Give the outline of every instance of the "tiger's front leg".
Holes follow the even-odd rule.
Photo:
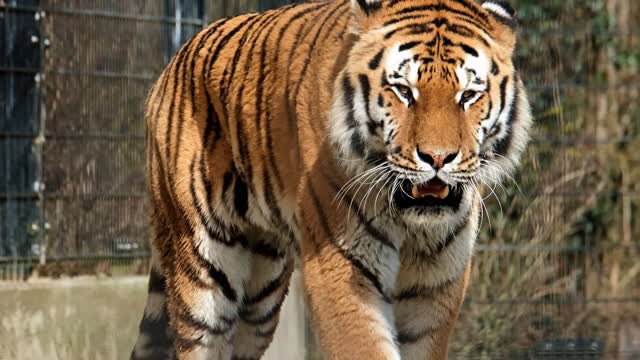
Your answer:
[[[479,199],[476,198],[465,216],[460,217],[458,222],[453,224],[446,232],[428,232],[414,239],[406,239],[401,252],[401,268],[399,272],[393,297],[395,318],[398,331],[397,339],[403,360],[446,360],[448,356],[448,342],[462,305],[471,270],[471,258],[479,224]]]
[[[436,286],[425,286],[415,285],[404,288],[394,296],[394,305],[398,330],[397,340],[400,347],[403,360],[446,360],[448,356],[448,342],[462,305],[470,271],[469,265],[463,276]]]
[[[317,177],[309,181],[300,211],[300,225],[302,236],[302,254],[305,290],[313,324],[326,359],[400,360],[401,356],[395,341],[396,334],[391,295],[399,266],[398,244],[393,243],[374,222],[358,212],[357,204],[353,206],[350,215],[347,210],[350,202],[332,203],[337,188],[321,182]]]

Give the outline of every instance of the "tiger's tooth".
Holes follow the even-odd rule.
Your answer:
[[[416,199],[421,198],[421,195],[419,189],[419,185],[413,185],[412,188],[412,197]]]
[[[441,199],[444,199],[448,197],[450,190],[450,188],[447,184],[443,189],[440,195],[441,195]]]

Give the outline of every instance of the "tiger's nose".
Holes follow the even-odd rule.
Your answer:
[[[459,154],[459,150],[454,152],[446,151],[426,150],[417,148],[417,154],[420,160],[427,163],[433,167],[436,171],[442,168],[447,164],[452,162]]]

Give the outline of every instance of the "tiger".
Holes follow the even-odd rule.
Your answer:
[[[524,84],[514,65],[518,24],[515,8],[503,0],[327,0],[298,3],[267,11],[220,19],[206,27],[181,47],[151,89],[145,106],[147,175],[151,234],[151,265],[148,296],[131,359],[260,359],[272,341],[294,269],[300,270],[311,327],[325,359],[448,359],[448,346],[469,282],[473,252],[483,217],[483,190],[513,176],[528,142],[532,116]]]

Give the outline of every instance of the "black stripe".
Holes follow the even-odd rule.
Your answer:
[[[384,301],[388,303],[392,303],[390,299],[384,290],[381,282],[377,276],[363,263],[356,257],[352,255],[341,249],[341,252],[346,259],[350,262],[361,272],[364,277],[368,279],[378,292],[381,296]]]
[[[346,3],[335,7],[335,8],[328,13],[319,26],[318,30],[316,33],[309,46],[308,54],[311,54],[314,50],[319,37],[328,21],[343,7]],[[301,71],[299,76],[299,80],[296,86],[294,93],[296,96],[296,103],[297,105],[297,100],[300,93],[300,88],[302,83],[306,77],[306,73],[313,57],[309,55],[307,55]],[[333,25],[339,20],[339,17],[334,20]],[[328,28],[332,30],[333,26],[330,26]]]
[[[368,65],[370,70],[377,70],[380,65],[382,58],[384,54],[385,49],[381,49],[370,61]]]
[[[303,23],[295,32],[296,37],[290,49],[287,57],[288,61],[286,69],[290,69],[292,66],[292,62],[297,59],[294,55],[301,42],[308,34],[313,27],[314,22]],[[281,28],[278,37],[276,44],[276,48],[281,48],[281,42],[284,34],[295,21],[311,13],[331,4],[327,2],[316,5],[313,7],[307,8],[299,12],[292,16],[287,25]],[[291,73],[287,70],[285,80],[285,100],[288,101],[290,92],[289,86],[291,82],[290,77]],[[275,51],[276,55],[274,60],[274,64],[278,64],[280,57],[280,51]],[[305,26],[310,24],[312,26],[306,31],[304,31]]]
[[[317,213],[317,217],[323,229],[328,240],[333,240],[333,235],[330,227],[323,210],[322,211],[322,206],[320,201],[310,180],[309,179],[307,186]]]
[[[438,243],[437,247],[433,253],[431,253],[431,258],[435,258],[449,248],[449,247],[460,235],[468,226],[470,219],[469,217],[471,210],[470,208],[464,215],[464,220],[462,221],[454,227],[453,231],[449,233],[443,242]]]
[[[465,214],[465,221],[463,221],[455,227],[453,231],[446,237],[445,241],[438,244],[435,251],[431,256],[437,256],[446,250],[457,238],[464,229],[466,229],[469,224],[469,217],[468,219],[469,214]]]
[[[265,166],[263,169],[263,183],[265,190],[265,201],[271,211],[270,221],[281,231],[283,232],[287,232],[290,230],[287,224],[283,219],[280,207],[275,196],[272,183],[268,173],[268,170]]]
[[[212,72],[211,69],[213,62],[217,60],[221,52],[232,38],[243,28],[249,24],[253,23],[258,20],[258,15],[248,15],[247,18],[233,28],[221,38],[216,44],[215,40],[207,51],[207,56],[205,59],[205,64],[203,70],[204,82],[208,84]],[[226,115],[226,110],[229,104],[225,101],[226,89],[225,83],[221,83],[219,88],[221,93],[219,94],[223,107],[223,111]],[[207,102],[211,102],[210,87],[206,87]],[[221,81],[225,80],[223,75]]]
[[[172,298],[173,304],[177,309],[178,320],[182,320],[190,326],[196,329],[208,332],[213,335],[223,335],[232,329],[236,321],[236,318],[229,318],[223,315],[218,316],[217,322],[221,324],[220,326],[213,326],[202,320],[196,318],[190,311],[190,306],[186,304],[182,297],[176,292]]]
[[[483,122],[489,119],[493,110],[493,102],[491,98],[489,96],[488,105],[488,109],[485,117],[482,118],[481,122]],[[486,91],[488,92],[489,88],[489,86]]]
[[[213,138],[212,140],[214,144],[221,139],[222,134],[220,122],[220,118],[217,112],[214,107],[212,100],[211,100],[207,91],[205,91],[205,95],[207,103],[207,113],[206,126],[204,132],[203,148],[209,149],[209,138],[211,137],[211,133],[213,133]],[[209,150],[213,152],[213,149]]]
[[[499,68],[495,60],[492,60],[492,66],[491,73],[494,75],[498,75],[499,73]]]
[[[404,15],[406,16],[394,17],[390,20],[383,23],[382,27],[386,27],[392,25],[405,21],[410,20],[417,20],[421,17],[425,17],[427,15],[422,15],[418,16],[414,15]]]
[[[387,40],[394,36],[396,34],[410,29],[412,30],[411,34],[415,34],[419,33],[425,35],[429,33],[430,33],[428,24],[409,24],[407,25],[401,26],[394,29],[385,34],[384,39]]]
[[[185,121],[185,107],[189,100],[192,104],[193,109],[195,109],[195,97],[187,97],[187,83],[189,82],[190,86],[194,86],[194,72],[192,67],[188,67],[186,63],[191,57],[192,61],[189,65],[193,65],[194,54],[191,52],[195,38],[191,38],[183,47],[185,49],[185,64],[183,64],[182,79],[181,89],[178,106],[178,119],[176,135],[176,143],[174,147],[175,151],[175,156],[173,159],[173,168],[175,173],[177,173],[178,161],[182,139],[182,135]],[[191,80],[187,81],[189,77]],[[195,111],[192,117],[195,115]]]
[[[235,210],[239,216],[243,218],[246,217],[246,213],[248,212],[249,203],[248,202],[248,191],[247,186],[239,176],[236,176],[234,186],[234,206]]]
[[[416,343],[424,337],[428,335],[436,333],[439,330],[436,328],[427,328],[417,332],[399,331],[396,337],[396,341],[401,345],[406,345]]]
[[[208,266],[207,267],[207,271],[209,275],[220,287],[224,296],[232,302],[237,302],[237,293],[232,287],[225,272],[216,268],[214,265],[207,262]]]
[[[314,49],[319,40],[322,44],[327,38],[333,34],[341,37],[349,23],[348,21],[344,21],[344,28],[340,29],[337,28],[337,23],[351,12],[344,11],[336,16],[331,24],[328,23],[330,17],[334,16],[334,11],[332,11],[320,26],[316,33],[315,39],[313,39],[313,47]],[[302,82],[304,81],[308,84],[314,84],[319,83],[318,73],[314,73],[312,78],[305,76],[300,78],[299,87],[302,86]],[[311,122],[311,131],[317,136],[322,137],[323,130],[321,122]],[[315,110],[311,101],[307,101],[307,111],[312,114]],[[297,110],[299,104],[298,102],[300,95],[298,94],[295,99],[295,105]],[[309,59],[305,58],[305,62],[309,62]],[[325,29],[329,29],[329,31],[324,31]],[[313,49],[309,49],[309,51],[313,51]],[[323,34],[324,32],[324,36],[320,36]]]
[[[441,11],[450,12],[461,16],[471,23],[476,24],[481,24],[474,20],[480,18],[482,23],[482,27],[490,25],[488,23],[489,19],[487,15],[481,12],[473,11],[475,12],[468,12],[452,8],[447,6],[443,4],[434,4],[430,5],[416,5],[403,8],[394,13],[393,16],[418,12],[436,11],[443,12]]]
[[[253,254],[259,255],[273,260],[277,260],[282,258],[286,255],[286,251],[279,248],[266,241],[258,240],[260,241],[255,241],[251,245],[249,249]]]
[[[477,51],[473,48],[472,47],[465,44],[457,44],[462,47],[462,48],[466,53],[471,55],[475,57],[478,57],[479,55]]]
[[[190,174],[191,178],[190,185],[190,189],[192,200],[198,215],[200,223],[204,226],[207,231],[209,238],[224,243],[229,246],[235,245],[235,242],[226,235],[230,232],[229,227],[224,224],[224,223],[215,213],[211,212],[207,204],[207,211],[204,209],[197,196],[195,170],[195,166],[197,155],[192,160],[190,167]],[[215,224],[220,230],[217,229],[212,226],[211,222],[214,222]]]
[[[174,63],[174,67],[172,76],[171,97],[167,119],[167,123],[165,131],[165,157],[164,157],[169,190],[173,192],[173,178],[169,173],[170,169],[169,166],[171,150],[174,150],[171,144],[171,133],[173,126],[173,120],[175,108],[175,102],[177,97],[177,86],[179,85],[180,73],[181,69],[184,67],[182,62],[186,53],[186,48],[182,47]]]
[[[436,30],[433,25],[446,25],[446,31],[465,37],[472,38],[481,42],[486,46],[489,47],[488,43],[482,36],[478,34],[466,25],[473,25],[481,32],[490,37],[490,35],[486,29],[478,23],[471,21],[467,18],[457,18],[455,19],[466,24],[464,25],[450,22],[449,19],[441,18],[437,18],[432,20],[422,19],[433,16],[431,14],[425,15],[424,14],[419,16],[413,15],[402,16],[386,22],[385,26],[394,24],[410,20],[419,22],[415,22],[403,25],[391,30],[385,35],[385,39],[389,39],[395,34],[405,30],[412,30],[409,34],[416,34],[425,35]]]
[[[501,115],[504,110],[506,106],[506,87],[509,80],[509,76],[505,76],[502,80],[500,84],[500,108],[499,115]]]
[[[238,90],[235,101],[235,121],[237,129],[237,133],[235,139],[238,142],[240,150],[240,163],[243,170],[243,176],[246,177],[246,183],[250,190],[255,193],[253,178],[253,162],[251,158],[251,152],[245,125],[252,121],[243,117],[243,109],[245,105],[244,97],[245,93],[243,89],[256,86],[253,77],[249,76],[251,66],[253,57],[247,54],[243,69],[243,75],[242,79],[235,80],[230,77],[229,82],[233,83],[235,82],[239,83]],[[239,49],[249,54],[253,54],[256,43],[262,33],[260,28],[255,31],[255,35],[251,42],[250,47],[246,49],[245,48]],[[277,19],[278,12],[272,13],[262,13],[270,15],[260,19],[259,26]],[[255,115],[260,117],[260,114]]]
[[[426,287],[422,286],[411,286],[413,287],[406,288],[402,290],[394,296],[394,300],[397,302],[409,300],[419,297],[424,297],[428,292]]]
[[[204,152],[207,151],[206,147],[201,151],[203,151],[200,162],[200,170],[205,190],[205,195],[206,203],[207,207],[210,207],[213,201],[213,197],[212,184],[207,175],[206,162],[205,153]]]
[[[266,62],[267,48],[267,44],[270,38],[268,35],[277,24],[280,16],[273,21],[269,21],[269,24],[265,26],[263,39],[260,48],[260,58],[258,68],[259,73],[256,85],[256,104],[257,130],[258,138],[262,145],[263,116],[267,126],[267,132],[270,133],[269,126],[271,116],[268,99],[269,97],[265,98],[263,95],[266,77],[266,68],[269,68],[269,72],[271,72],[271,66],[277,66],[277,64],[271,64]],[[277,166],[277,163],[274,156],[267,156],[267,160],[272,170],[278,189],[283,189],[284,185]],[[266,143],[267,141],[266,151],[269,152],[269,148],[273,146],[271,142],[271,137],[267,134]],[[263,112],[263,101],[266,102],[266,108]],[[263,151],[263,156],[265,155]]]
[[[403,43],[403,44],[399,46],[399,51],[403,51],[411,49],[421,44],[421,42],[419,41],[411,41],[413,42]]]
[[[251,21],[247,23],[247,28],[244,32],[241,37],[238,41],[234,43],[235,49],[233,60],[228,63],[227,66],[231,65],[231,69],[228,73],[228,78],[222,77],[220,81],[225,83],[223,88],[221,85],[221,89],[224,88],[225,90],[223,94],[221,94],[221,101],[226,104],[228,101],[228,95],[229,95],[227,90],[230,85],[234,83],[235,75],[239,61],[240,57],[245,49],[244,50],[244,45],[248,37],[252,35],[251,31],[256,24],[264,18],[265,14],[263,13],[258,16],[254,17]]]
[[[270,281],[259,291],[254,295],[245,295],[245,299],[243,301],[243,306],[252,306],[259,303],[263,301],[272,294],[279,289],[288,281],[291,270],[291,263],[287,263],[283,268],[280,274],[274,279]]]
[[[209,41],[210,37],[227,21],[224,20],[212,26],[207,30],[202,35],[191,56],[190,72],[190,90],[192,105],[192,116],[195,116],[197,110],[196,91],[195,92],[196,86],[196,78],[195,74],[196,60],[198,57],[200,50],[204,47],[205,43]],[[210,124],[211,108],[211,102],[207,100],[207,130],[205,130],[205,139],[210,130],[209,128]],[[204,88],[204,83],[201,82],[200,85]],[[206,142],[205,147],[206,149]]]
[[[453,0],[454,2],[470,11],[471,13],[476,14],[476,15],[481,17],[483,20],[488,21],[488,16],[484,14],[483,14],[481,9],[478,5],[471,2],[467,0]]]
[[[251,14],[253,15],[248,15],[246,19],[232,29],[225,35],[220,40],[216,45],[215,50],[207,49],[208,56],[205,60],[205,65],[203,73],[205,75],[207,82],[210,78],[211,68],[211,64],[218,59],[220,53],[224,48],[232,37],[248,24],[252,23],[258,20],[258,16],[255,14]],[[221,83],[219,89],[225,89],[224,83]],[[222,92],[226,95],[226,90]],[[222,103],[226,105],[226,101]],[[224,77],[220,80],[223,81]],[[207,91],[208,93],[208,86]]]
[[[446,281],[441,284],[434,286],[415,285],[410,287],[405,288],[398,292],[394,297],[394,301],[399,302],[412,300],[418,298],[432,298],[436,295],[449,287],[457,281],[455,278],[450,280]]]
[[[221,335],[225,334],[232,329],[229,327],[215,327],[211,326],[205,322],[196,318],[190,313],[185,309],[181,310],[183,311],[178,311],[178,319],[182,322],[195,329],[200,331],[204,331],[211,335]]]
[[[284,187],[277,160],[276,162],[275,150],[271,128],[272,121],[270,107],[267,105],[265,117],[266,121],[265,126],[267,130],[266,133],[267,141],[266,150],[267,160],[271,168],[279,189]],[[276,43],[276,49],[280,49],[282,39],[287,29],[298,19],[309,13],[317,10],[327,5],[328,4],[320,4],[320,5],[303,9],[292,16],[290,20],[283,26],[280,29]],[[267,40],[265,36],[265,41],[262,43],[263,47],[261,55],[261,64],[265,63],[272,64],[272,66],[278,67],[279,61],[280,51],[274,51],[275,55],[272,62],[267,62],[263,58],[266,53],[266,46]],[[290,134],[298,139],[297,128],[294,126],[296,122],[292,119],[288,119],[288,126]],[[289,73],[286,72],[287,81],[285,83],[288,87],[289,82],[288,81]],[[286,88],[285,93],[285,101],[289,100]],[[296,48],[294,45],[291,50],[291,55],[292,55]],[[264,77],[264,72],[261,71],[261,77]],[[293,59],[290,55],[289,59]],[[260,81],[264,81],[262,78]],[[291,118],[292,114],[289,115]]]
[[[349,75],[345,72],[343,76],[342,84],[344,100],[344,106],[348,109],[346,121],[347,126],[353,131],[350,144],[352,151],[359,156],[363,157],[365,153],[365,145],[363,137],[358,128],[358,124],[355,119],[355,114],[354,103],[355,99],[354,96],[355,90],[349,78]]]
[[[300,144],[298,133],[298,127],[296,112],[290,97],[292,83],[291,79],[292,71],[285,71],[284,78],[284,89],[282,101],[286,104],[287,116],[287,127],[289,134],[294,137],[296,145],[296,153],[299,161],[301,162]],[[275,49],[279,49],[283,48],[281,43],[284,35],[295,22],[309,14],[322,9],[330,5],[330,1],[318,4],[311,4],[294,15],[289,20],[286,25],[281,27],[278,36]],[[289,50],[285,59],[286,65],[280,68],[291,69],[293,62],[297,59],[294,55],[299,46],[301,39],[305,38],[308,33],[313,26],[313,22],[307,21],[302,23],[300,27],[292,31],[295,35],[295,40]],[[275,157],[271,131],[267,131],[268,154],[270,163],[275,163]],[[281,53],[283,51],[274,51],[275,55],[273,63],[279,66]],[[311,24],[311,28],[305,32],[305,27]],[[270,121],[266,128],[270,130]]]
[[[286,296],[282,296],[279,302],[273,306],[270,310],[263,315],[255,318],[251,317],[253,314],[253,312],[245,311],[241,311],[240,314],[242,321],[250,325],[257,326],[266,324],[274,319],[278,316]]]
[[[364,226],[366,231],[373,239],[378,241],[383,245],[397,252],[398,250],[394,243],[388,239],[385,235],[372,225],[370,221],[367,221],[361,218],[362,223]]]
[[[157,171],[159,172],[158,177],[165,181],[158,181],[158,184],[161,188],[159,192],[160,193],[161,201],[166,204],[173,204],[177,208],[180,213],[184,213],[185,210],[180,202],[176,201],[174,197],[174,193],[169,187],[169,176],[166,171],[163,164],[162,160],[162,156],[160,152],[159,144],[153,142],[151,151],[153,151],[155,155],[157,167]],[[185,219],[181,219],[181,223],[185,225],[187,231],[190,235],[194,233],[194,229],[191,223]]]
[[[359,130],[355,129],[354,130],[351,136],[351,142],[350,140],[351,149],[354,153],[360,157],[363,157],[365,154],[365,143],[362,135]]]
[[[446,31],[457,35],[469,38],[480,41],[484,45],[487,47],[490,47],[487,41],[479,34],[478,34],[468,27],[463,25],[448,22]],[[482,29],[479,30],[484,33]],[[485,33],[486,36],[490,35]]]
[[[506,156],[507,152],[511,148],[513,140],[514,133],[513,129],[517,124],[519,120],[519,98],[520,96],[519,89],[516,85],[514,96],[509,114],[508,115],[507,120],[505,124],[507,133],[507,135],[500,140],[495,146],[495,149],[498,154]]]
[[[166,291],[165,277],[156,269],[152,268],[150,272],[148,288],[148,293],[160,293],[164,294]]]
[[[211,279],[215,281],[225,297],[231,302],[237,302],[238,297],[236,292],[231,285],[224,271],[219,269],[202,256],[198,250],[198,247],[195,243],[195,239],[192,238],[187,240],[190,246],[192,254],[196,259],[199,265],[205,269]],[[186,270],[191,277],[193,281],[202,286],[202,282],[187,262],[180,262],[187,267]],[[221,253],[216,255],[223,256]],[[206,287],[211,287],[207,285]]]
[[[367,125],[370,133],[375,135],[377,128],[383,126],[381,122],[379,123],[374,120],[371,115],[370,106],[370,99],[371,87],[369,79],[366,75],[360,74],[358,77],[363,97],[363,105],[365,108],[367,119]]]
[[[353,108],[353,101],[354,97],[355,89],[350,80],[349,75],[346,71],[343,75],[342,86],[344,105],[349,111],[347,116],[346,121],[347,126],[351,129],[357,128],[358,125],[355,119]]]
[[[467,227],[470,221],[469,217],[470,209],[469,212],[464,215],[464,220],[454,228],[452,232],[448,234],[446,238],[442,242],[438,242],[434,249],[431,244],[427,245],[426,248],[419,249],[414,251],[413,256],[421,263],[425,263],[437,261],[437,257],[447,250],[451,244],[453,244],[458,237]]]
[[[193,283],[199,288],[210,290],[216,290],[216,284],[210,284],[202,280],[199,275],[199,269],[195,269],[195,264],[189,262],[185,262],[178,266],[178,271],[183,274],[187,276],[189,280]],[[201,264],[201,262],[197,262]]]

